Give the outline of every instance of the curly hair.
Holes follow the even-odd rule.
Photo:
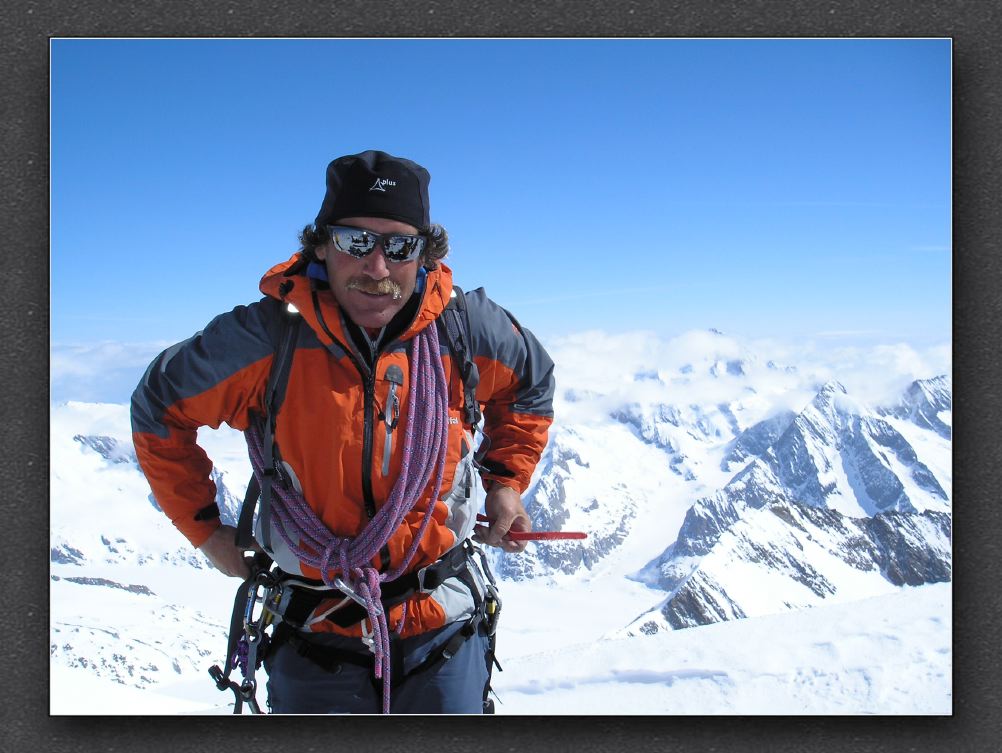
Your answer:
[[[446,257],[449,251],[448,233],[442,225],[433,223],[429,227],[419,230],[419,234],[427,239],[426,247],[420,258],[425,269],[432,270],[437,269],[438,261]],[[305,226],[299,236],[300,250],[306,257],[312,261],[316,260],[315,250],[319,247],[329,243],[331,239],[326,227],[310,224]]]

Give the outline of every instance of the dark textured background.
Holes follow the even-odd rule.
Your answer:
[[[2,495],[4,568],[1,751],[243,750],[287,745],[301,751],[396,749],[446,751],[593,751],[616,750],[886,751],[947,750],[951,753],[997,749],[1000,730],[998,557],[999,501],[994,482],[1002,465],[997,441],[1000,298],[995,292],[1000,261],[999,33],[1002,27],[996,2],[823,2],[496,2],[260,2],[116,1],[112,3],[58,2],[4,3],[0,13],[0,86],[2,90],[2,193],[4,294],[0,301],[4,331],[2,414],[5,482]],[[52,37],[301,37],[372,36],[553,37],[951,37],[954,41],[954,345],[955,429],[954,714],[950,717],[585,717],[251,718],[49,717],[48,712],[48,212],[48,40]]]

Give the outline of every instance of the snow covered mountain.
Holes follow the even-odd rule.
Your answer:
[[[948,377],[902,381],[896,396],[874,407],[842,384],[860,384],[811,367],[787,366],[782,354],[767,358],[717,332],[699,332],[666,344],[642,334],[613,342],[592,335],[551,349],[558,367],[557,423],[525,499],[536,529],[585,530],[587,540],[533,544],[519,557],[490,553],[506,599],[504,641],[517,655],[563,650],[562,615],[574,610],[578,640],[643,641],[656,632],[884,597],[915,585],[949,582],[951,522],[950,386]],[[221,661],[236,582],[214,570],[157,509],[132,449],[127,406],[72,402],[52,407],[50,428],[51,492],[51,659],[53,686],[98,681],[170,698],[168,708],[224,712],[230,696],[216,691],[205,670]],[[200,432],[198,439],[215,463],[212,475],[223,520],[235,521],[250,470],[241,435],[226,429]],[[54,693],[52,713],[74,713],[71,696]]]
[[[729,484],[732,491],[751,503],[772,499],[784,499],[814,506],[830,507],[851,515],[870,515],[890,510],[949,509],[949,496],[932,472],[917,456],[914,448],[894,426],[851,398],[840,383],[832,381],[824,385],[811,402],[762,454],[752,460]]]
[[[822,602],[858,599],[904,586],[951,580],[950,444],[928,417],[943,415],[950,405],[945,377],[911,384],[893,408],[867,408],[835,380],[826,382],[799,413],[782,410],[742,429],[736,416],[748,414],[748,397],[758,394],[747,384],[735,400],[709,406],[631,403],[608,416],[631,429],[634,439],[663,452],[661,463],[695,490],[717,473],[740,469],[715,492],[694,501],[664,551],[631,576],[668,594],[624,629],[630,635],[810,607]],[[569,520],[580,521],[593,534],[585,543],[541,545],[525,556],[502,558],[499,568],[507,577],[526,578],[592,568],[630,535],[640,508],[657,504],[658,491],[649,493],[645,502],[630,492],[633,478],[651,476],[653,463],[640,469],[626,465],[631,440],[620,436],[616,450],[593,440],[579,444],[568,441],[569,427],[562,427],[551,442],[542,481],[530,491],[534,528],[571,528]],[[746,376],[745,366],[726,369],[711,367],[710,375]],[[587,493],[567,493],[572,480],[584,483]],[[609,471],[591,473],[593,463],[603,463]]]
[[[649,633],[667,627],[678,628],[814,605],[826,599],[852,599],[897,586],[949,581],[951,570],[951,519],[943,454],[949,455],[949,444],[940,439],[937,465],[944,477],[939,481],[899,430],[849,397],[841,384],[829,381],[799,415],[766,420],[738,436],[735,447],[751,433],[760,452],[714,496],[697,500],[689,510],[674,543],[637,575],[639,579],[669,592],[668,597],[627,629]],[[924,413],[912,410],[897,427],[906,432],[905,422],[929,426]],[[786,426],[764,450],[760,438],[772,436]],[[926,394],[912,385],[905,395]],[[929,436],[921,451],[931,453]]]
[[[952,385],[946,374],[931,379],[913,381],[899,403],[889,408],[881,408],[882,415],[889,415],[906,420],[934,431],[945,439],[952,439]]]
[[[950,581],[951,519],[947,513],[930,511],[918,513],[887,512],[864,518],[849,518],[835,510],[776,500],[756,509],[742,509],[725,502],[719,506],[700,501],[690,510],[677,541],[644,572],[645,579],[670,593],[661,603],[632,622],[625,630],[626,635],[652,634],[665,629],[676,629],[812,607],[827,602],[849,601],[895,591],[897,587]]]
[[[555,572],[570,574],[589,572],[601,566],[602,561],[625,544],[633,531],[639,509],[648,507],[656,500],[657,484],[652,482],[665,475],[665,469],[657,469],[665,458],[656,448],[642,445],[624,426],[611,425],[603,428],[580,426],[558,428],[553,431],[551,440],[535,474],[536,481],[527,496],[534,529],[588,531],[588,539],[537,545],[527,556],[496,556],[493,568],[501,577],[517,580],[546,576]],[[672,529],[666,528],[662,533],[670,537]],[[626,447],[632,447],[633,452],[623,453]]]
[[[69,403],[53,408],[50,425],[51,503],[50,546],[50,660],[52,667],[75,669],[94,677],[137,688],[156,687],[169,682],[203,680],[210,664],[219,662],[227,640],[228,607],[234,591],[232,582],[213,569],[199,551],[192,549],[155,505],[132,448],[127,405]],[[240,505],[227,486],[226,475],[217,468],[212,471],[221,511],[231,519]]]

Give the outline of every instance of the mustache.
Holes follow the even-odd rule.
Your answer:
[[[385,278],[377,281],[364,277],[353,277],[348,280],[345,285],[345,290],[358,290],[362,292],[374,295],[392,295],[393,299],[398,301],[402,296],[402,290],[401,286],[390,278]]]

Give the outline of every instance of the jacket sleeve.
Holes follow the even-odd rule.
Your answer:
[[[520,325],[510,313],[489,299],[481,287],[466,294],[470,317],[472,350],[480,375],[477,396],[483,406],[484,422],[483,432],[490,442],[481,473],[486,487],[492,482],[504,484],[524,493],[547,442],[548,430],[553,420],[554,364],[547,352],[531,332]]]
[[[216,495],[215,485],[210,478],[212,463],[196,442],[198,427],[203,426],[218,428],[223,422],[238,430],[247,429],[252,412],[262,413],[263,396],[274,351],[266,322],[270,302],[264,301],[247,307],[242,306],[216,318],[201,332],[161,353],[151,364],[132,396],[131,415],[133,438],[139,464],[149,481],[155,500],[184,536],[196,547],[201,545],[220,524],[218,518],[204,521],[194,520],[198,511],[213,503]]]

